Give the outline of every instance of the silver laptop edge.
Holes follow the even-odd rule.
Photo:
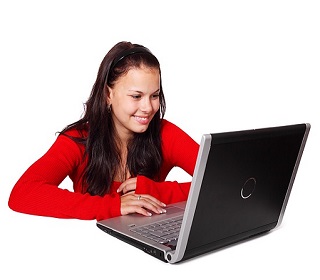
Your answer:
[[[208,157],[211,145],[211,134],[204,134],[201,139],[200,148],[196,162],[194,174],[189,193],[188,198],[185,209],[183,220],[181,226],[180,233],[175,251],[167,252],[165,256],[166,260],[170,263],[174,263],[178,262],[183,258],[187,244],[192,223],[200,191]]]
[[[300,148],[295,165],[292,174],[287,191],[281,210],[278,221],[277,225],[274,227],[279,227],[282,222],[284,214],[289,198],[292,188],[298,169],[300,162],[304,149],[308,136],[310,129],[311,125],[308,123],[306,123],[306,128],[305,132]]]

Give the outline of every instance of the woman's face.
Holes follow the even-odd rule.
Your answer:
[[[130,70],[115,83],[113,89],[109,88],[108,104],[111,105],[112,111],[112,117],[118,134],[122,140],[127,140],[135,133],[141,133],[146,131],[152,119],[160,107],[159,95],[160,89],[160,74],[158,69],[143,66],[140,68],[134,68]]]

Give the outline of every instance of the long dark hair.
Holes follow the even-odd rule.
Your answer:
[[[85,155],[87,163],[82,180],[83,192],[87,192],[92,195],[98,195],[102,196],[108,192],[118,169],[121,163],[121,156],[116,142],[117,137],[110,111],[107,106],[108,87],[112,88],[117,80],[131,69],[143,66],[158,69],[160,74],[160,95],[159,93],[160,108],[151,121],[147,130],[143,133],[135,133],[133,139],[128,143],[127,168],[132,176],[142,175],[156,180],[162,160],[160,130],[166,107],[165,100],[162,88],[160,65],[156,57],[146,48],[141,45],[133,44],[129,42],[119,42],[108,52],[102,61],[99,68],[96,80],[94,84],[89,98],[85,104],[85,109],[83,117],[78,121],[67,126],[61,133],[65,134],[68,130],[75,129],[88,132],[81,137],[72,139],[81,144],[85,145]]]

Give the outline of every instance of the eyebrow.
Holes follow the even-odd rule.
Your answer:
[[[129,89],[130,92],[135,92],[141,94],[147,94],[139,90]],[[156,92],[151,93],[151,95],[157,93],[161,92],[160,91],[160,88],[155,91]]]

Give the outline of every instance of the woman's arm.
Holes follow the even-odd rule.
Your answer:
[[[45,155],[31,165],[16,183],[11,193],[9,200],[9,206],[12,210],[28,214],[54,217],[59,218],[74,218],[87,220],[94,219],[100,220],[102,219],[120,215],[120,196],[116,193],[102,197],[81,193],[81,177],[85,165],[83,155],[85,149],[66,136],[60,135]],[[68,175],[74,183],[75,192],[59,188],[60,184]]]

